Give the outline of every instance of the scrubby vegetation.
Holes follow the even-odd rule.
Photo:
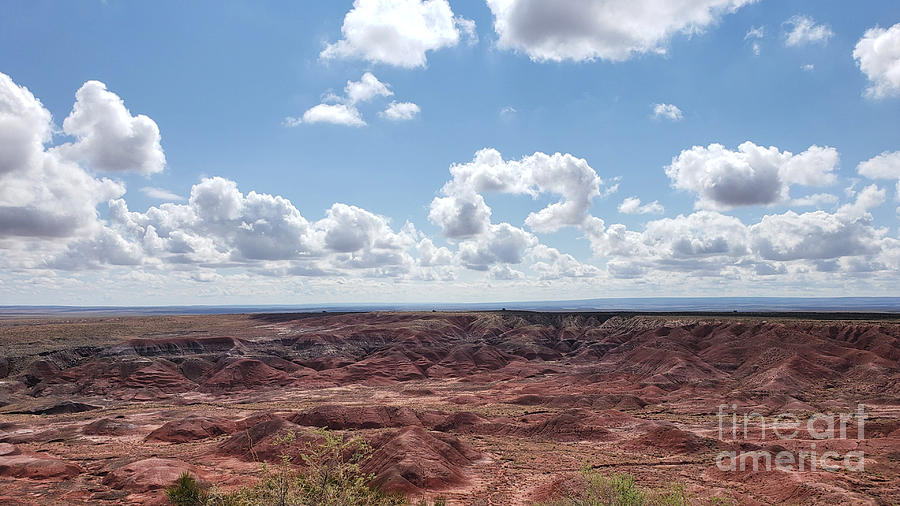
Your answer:
[[[429,506],[446,506],[446,500],[439,498],[430,503],[424,499],[412,504],[403,496],[386,494],[371,485],[375,476],[363,472],[361,465],[373,452],[367,441],[357,437],[348,438],[339,433],[320,428],[311,442],[307,437],[301,442],[292,430],[277,437],[275,444],[281,448],[279,460],[272,464],[262,464],[259,483],[230,492],[218,492],[186,473],[180,476],[174,485],[165,490],[170,504],[177,506],[398,506],[404,505]],[[586,466],[581,469],[581,483],[575,488],[581,492],[546,502],[542,506],[686,506],[695,502],[690,500],[683,487],[675,485],[660,490],[639,486],[631,474],[602,474]],[[299,462],[291,456],[299,454]]]
[[[290,430],[277,438],[276,444],[282,448],[279,459],[273,464],[263,464],[258,484],[229,492],[217,492],[185,472],[166,492],[169,503],[176,506],[441,506],[446,506],[446,500],[440,497],[432,502],[424,500],[413,502],[402,496],[385,494],[372,486],[373,475],[362,472],[361,465],[373,451],[366,441],[358,437],[348,438],[342,434],[321,429],[315,432],[315,440],[300,443],[295,433]],[[683,487],[675,485],[660,490],[639,486],[631,474],[600,474],[586,465],[581,472],[582,483],[576,488],[582,492],[547,502],[541,506],[685,506],[693,504]],[[299,463],[291,455],[299,448]]]
[[[583,482],[583,493],[547,502],[543,506],[686,506],[692,503],[683,487],[675,485],[662,489],[652,489],[639,486],[631,474],[619,474],[603,475],[586,466],[581,472]]]
[[[359,437],[347,438],[341,434],[322,429],[317,431],[315,441],[306,441],[301,444],[292,430],[276,438],[276,444],[281,447],[280,458],[273,464],[263,464],[260,474],[260,481],[255,485],[230,492],[218,492],[196,482],[193,477],[185,473],[166,492],[170,504],[181,506],[388,506],[409,504],[405,497],[386,494],[371,485],[375,476],[362,472],[361,465],[373,451],[368,443]],[[444,506],[446,501],[439,499],[432,502],[433,506]],[[300,462],[292,457],[299,445]],[[428,501],[420,501],[417,506],[429,506]]]
[[[209,502],[210,497],[207,488],[198,483],[194,477],[185,471],[171,487],[166,488],[166,495],[170,504],[177,506],[192,506],[205,504]]]

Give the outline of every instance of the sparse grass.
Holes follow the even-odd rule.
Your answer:
[[[629,474],[618,474],[604,475],[592,470],[588,467],[584,467],[581,472],[584,483],[584,491],[577,495],[552,500],[543,504],[543,506],[686,506],[692,503],[682,486],[675,485],[662,489],[655,489],[642,487],[637,484],[634,477]]]

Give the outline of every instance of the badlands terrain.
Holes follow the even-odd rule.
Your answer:
[[[645,488],[681,484],[696,502],[735,504],[900,504],[900,321],[876,315],[685,315],[602,313],[536,313],[500,311],[475,313],[392,313],[16,318],[0,319],[0,504],[90,504],[163,503],[162,488],[186,470],[224,490],[254,483],[262,462],[278,457],[274,439],[289,430],[305,435],[318,426],[363,436],[375,451],[363,465],[380,487],[416,498],[445,497],[450,504],[495,505],[529,504],[577,492],[579,469],[586,464],[601,473],[630,473]],[[814,444],[818,452],[864,452],[865,470],[773,469],[722,471],[715,464],[720,452],[784,451],[797,456]],[[761,433],[759,419],[772,423],[777,414],[853,413],[865,405],[864,437],[858,437],[858,421],[850,420],[846,438],[815,439],[804,431],[791,440]],[[746,434],[731,434],[730,413],[757,413]],[[719,408],[729,405],[725,435],[719,435]]]

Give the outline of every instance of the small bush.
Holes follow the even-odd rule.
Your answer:
[[[184,472],[179,477],[173,486],[166,488],[166,495],[170,504],[177,506],[198,506],[206,504],[207,500],[207,494],[205,489],[188,472]]]

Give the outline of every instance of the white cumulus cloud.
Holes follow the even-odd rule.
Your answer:
[[[676,106],[672,104],[665,104],[659,103],[653,105],[653,117],[657,119],[667,119],[673,121],[679,121],[684,118],[682,111]]]
[[[357,107],[358,104],[368,102],[378,97],[389,97],[394,95],[389,84],[382,82],[370,72],[365,72],[358,81],[348,81],[344,89],[344,96],[338,96],[329,93],[320,104],[312,107],[299,117],[286,117],[283,123],[286,127],[294,127],[302,124],[327,123],[356,127],[361,127],[367,125]],[[411,119],[418,111],[417,104],[392,102],[381,115],[393,120]]]
[[[359,112],[354,106],[346,104],[318,104],[305,111],[303,115],[299,118],[289,117],[285,119],[285,126],[296,126],[302,124],[328,123],[347,126],[361,127],[366,125]]]
[[[458,255],[460,262],[466,267],[473,270],[485,271],[495,264],[521,264],[527,251],[538,244],[537,238],[532,234],[507,223],[491,224],[484,233],[473,239],[464,241],[459,244]]]
[[[551,232],[567,226],[587,226],[596,219],[590,215],[590,207],[593,199],[601,194],[600,188],[604,183],[594,169],[584,160],[569,154],[556,153],[552,155],[538,152],[518,160],[504,160],[496,149],[483,149],[477,152],[471,163],[453,165],[450,170],[453,177],[440,191],[445,196],[435,198],[432,203],[430,217],[434,223],[440,225],[448,237],[460,236],[457,232],[462,231],[469,235],[482,231],[489,221],[490,211],[481,194],[487,192],[522,194],[536,197],[542,194],[553,194],[561,196],[560,200],[528,215],[524,222],[534,230],[540,232]]]
[[[799,214],[793,211],[778,215],[767,215],[758,223],[749,228],[754,250],[763,258],[769,260],[796,260],[800,259],[815,260],[830,259],[847,256],[857,256],[877,253],[881,247],[880,241],[888,230],[871,227],[872,217],[867,211],[882,204],[885,199],[885,192],[873,185],[861,190],[855,203],[844,205],[834,214],[821,211]]]
[[[835,170],[839,157],[837,150],[827,147],[812,146],[805,151],[796,155],[773,147],[765,148],[748,141],[741,144],[736,151],[729,150],[720,144],[712,144],[707,147],[697,146],[681,152],[665,170],[675,188],[696,192],[698,199],[694,207],[708,209],[727,209],[744,206],[773,204],[787,202],[791,185],[822,186],[835,182]]]
[[[345,58],[358,58],[373,62],[409,68],[426,66],[427,52],[458,45],[462,35],[471,40],[476,40],[474,21],[455,17],[447,0],[355,0],[352,8],[345,16],[341,30],[344,38],[334,43],[328,44],[320,54],[322,59]]]
[[[664,214],[664,207],[656,201],[642,205],[640,199],[636,197],[626,197],[618,207],[618,212],[625,214]]]
[[[370,72],[365,72],[361,77],[359,81],[348,81],[345,87],[345,93],[347,104],[355,104],[369,101],[378,96],[386,97],[394,95],[388,84],[382,82]]]
[[[534,61],[582,61],[599,59],[613,61],[622,61],[643,53],[664,53],[669,39],[678,33],[690,35],[699,33],[716,22],[724,15],[735,11],[754,0],[560,0],[551,2],[543,0],[486,0],[494,16],[494,28],[499,38],[499,47],[523,51]]]
[[[100,204],[124,194],[126,189],[121,183],[105,178],[95,178],[58,148],[46,148],[44,144],[51,140],[52,118],[50,114],[28,89],[18,85],[7,75],[0,73],[0,172],[0,250],[7,248],[21,248],[26,237],[41,241],[89,235],[101,229],[96,207]],[[115,144],[122,141],[140,151],[143,147],[142,143],[132,144],[127,138],[102,134],[95,136],[87,132],[92,139],[89,151],[93,153],[116,153],[129,160],[143,160],[141,156],[130,156],[122,146],[100,146],[100,141]],[[102,123],[102,114],[95,117]]]
[[[132,116],[119,96],[107,90],[106,85],[98,81],[87,81],[76,93],[76,100],[72,111],[62,124],[64,132],[75,137],[77,142],[63,145],[57,148],[62,155],[78,162],[82,162],[92,169],[100,171],[150,174],[162,171],[166,162],[160,141],[160,134],[157,124],[150,118],[144,115]]]
[[[867,30],[855,47],[853,55],[860,69],[864,73],[871,83],[866,90],[866,95],[875,99],[900,95],[900,22],[887,29],[877,27]]]
[[[897,181],[897,198],[900,199],[900,150],[893,152],[884,152],[868,160],[861,162],[857,168],[859,174],[870,179],[888,179]]]
[[[419,114],[420,110],[419,106],[417,104],[409,102],[391,102],[385,110],[380,113],[381,116],[392,121],[406,121],[414,119]]]

